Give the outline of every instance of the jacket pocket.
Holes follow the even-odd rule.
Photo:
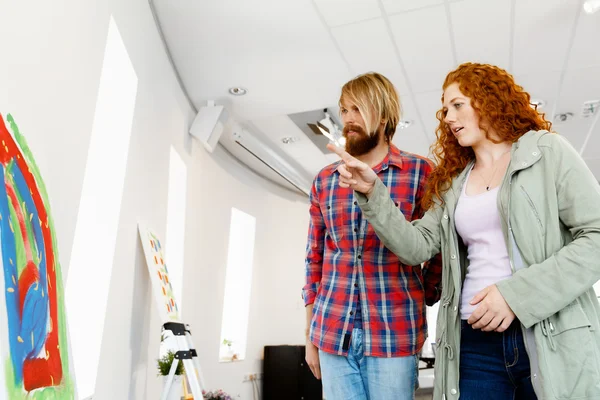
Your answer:
[[[540,369],[547,387],[551,387],[555,398],[562,399],[589,398],[590,393],[597,393],[600,388],[600,375],[594,349],[596,345],[592,334],[590,321],[578,303],[573,303],[561,311],[540,323],[543,341],[537,345],[540,356]]]
[[[545,235],[545,230],[539,213],[533,201],[525,189],[523,185],[520,185],[521,190],[530,206],[533,213],[541,230],[542,230],[542,234]]]

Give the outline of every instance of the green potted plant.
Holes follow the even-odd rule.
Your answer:
[[[183,362],[179,359],[175,372],[174,378],[167,399],[170,400],[180,400],[183,394],[183,377],[184,369]],[[163,385],[166,385],[167,380],[171,366],[175,358],[175,354],[173,351],[169,350],[165,355],[157,360],[158,375],[163,377]]]

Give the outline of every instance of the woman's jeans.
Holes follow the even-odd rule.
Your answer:
[[[461,323],[460,372],[460,400],[531,400],[537,399],[531,383],[529,358],[526,352],[520,322],[516,319],[507,330],[501,333],[474,330],[464,319]]]

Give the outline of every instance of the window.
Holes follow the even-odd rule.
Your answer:
[[[227,264],[221,337],[219,357],[221,362],[245,359],[252,276],[256,218],[232,207]]]
[[[169,269],[169,275],[179,310],[179,314],[181,317],[182,310],[183,286],[184,250],[186,202],[187,169],[183,161],[175,149],[171,146],[170,158],[167,215],[165,253]]]
[[[138,79],[114,20],[111,16],[105,50],[96,106],[88,152],[71,256],[66,284],[66,307],[78,396],[83,399],[93,396],[97,374],[116,243],[132,125],[137,91]]]
[[[185,164],[175,149],[171,147],[170,155],[169,174],[167,215],[165,253],[169,274],[169,279],[172,285],[178,308],[180,318],[182,317],[183,281],[185,236],[185,229],[187,170]],[[166,334],[159,350],[159,357],[164,356],[168,351],[176,349],[176,341],[174,337]]]

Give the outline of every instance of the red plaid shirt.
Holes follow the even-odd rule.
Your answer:
[[[392,357],[414,355],[420,351],[426,336],[426,318],[425,297],[430,305],[439,299],[437,287],[441,279],[441,258],[437,257],[428,263],[422,272],[421,265],[409,266],[402,264],[396,256],[383,245],[368,222],[363,217],[352,190],[339,187],[338,162],[325,167],[316,177],[311,190],[310,221],[306,259],[306,284],[303,289],[303,296],[306,306],[314,303],[313,314],[310,326],[310,340],[321,350],[331,354],[347,355],[354,319],[355,301],[360,300],[365,356]],[[425,182],[432,168],[428,159],[404,152],[390,144],[389,153],[380,164],[373,168],[381,180],[389,189],[391,196],[407,219],[411,220],[420,218],[424,212],[419,205],[424,192]]]

